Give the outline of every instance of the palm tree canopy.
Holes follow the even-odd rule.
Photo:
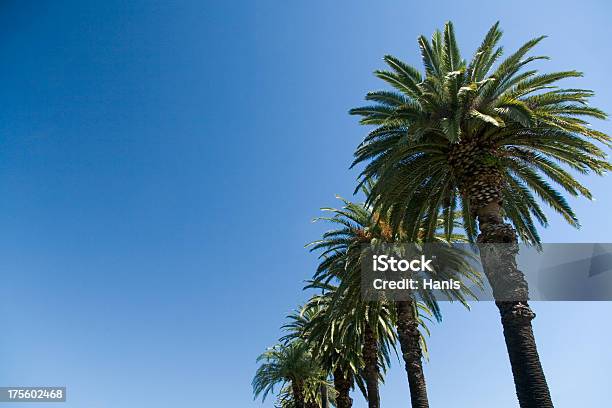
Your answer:
[[[256,361],[262,363],[257,370],[252,382],[253,392],[256,399],[261,394],[263,401],[270,392],[274,392],[275,387],[280,384],[281,388],[292,382],[298,382],[315,389],[319,385],[326,385],[325,379],[325,375],[319,366],[317,361],[312,357],[309,347],[304,341],[298,339],[285,344],[280,344],[270,348],[260,355]]]
[[[280,341],[291,341],[297,338],[301,339],[308,343],[314,356],[325,370],[331,374],[338,366],[344,370],[351,370],[354,376],[359,376],[359,369],[363,363],[361,353],[362,340],[354,334],[362,330],[359,327],[361,322],[354,318],[354,311],[343,311],[339,313],[331,307],[337,287],[331,284],[316,283],[311,281],[306,287],[320,289],[323,293],[312,296],[305,305],[287,316],[288,322],[281,327],[288,333],[282,337]],[[348,330],[354,332],[348,337],[344,337]],[[380,355],[384,361],[388,360],[388,355]],[[388,318],[381,323],[388,324]]]
[[[355,203],[338,197],[343,203],[342,208],[323,208],[332,216],[316,218],[330,223],[338,227],[324,233],[321,239],[308,245],[312,251],[320,251],[320,262],[313,279],[320,284],[328,284],[332,281],[338,282],[331,308],[343,309],[335,303],[351,300],[361,302],[361,265],[364,245],[376,245],[388,243],[401,245],[408,240],[403,230],[394,232],[388,222],[388,216],[372,211],[372,207],[364,203]],[[481,285],[481,278],[477,271],[466,261],[465,253],[449,247],[447,251],[438,250],[439,254],[448,253],[447,260],[455,261],[454,267],[447,270],[452,275],[444,277],[465,281],[469,281],[477,285]],[[439,305],[431,291],[419,290],[416,296],[424,324],[428,315],[434,315],[439,321],[441,317]],[[449,300],[457,300],[467,306],[467,299],[473,296],[466,285],[462,285],[461,290],[444,291]],[[455,242],[465,241],[465,236],[452,233],[448,234],[434,233],[431,242],[442,244],[449,244],[449,240]],[[367,182],[362,188],[366,195],[371,195],[376,187],[374,183]],[[434,230],[444,229],[445,220],[437,217]],[[371,307],[370,312],[382,312],[387,305],[383,302],[376,303],[377,310]],[[424,224],[420,223],[417,229],[416,240],[421,241]],[[456,226],[456,214],[452,214],[452,224]],[[426,348],[423,337],[421,347]],[[423,330],[428,331],[424,325]]]
[[[338,287],[332,284],[323,284],[313,281],[306,287],[324,290],[322,294],[313,296],[305,306],[303,312],[313,309],[319,310],[305,326],[309,342],[312,346],[314,355],[322,362],[323,366],[331,372],[338,367],[345,371],[350,370],[360,389],[364,391],[365,379],[363,373],[364,360],[362,347],[364,346],[366,325],[376,334],[378,346],[378,366],[381,374],[379,380],[384,383],[384,375],[389,367],[391,353],[395,351],[397,339],[394,329],[395,321],[395,312],[388,304],[382,303],[363,302],[359,299],[339,298],[337,293]]]
[[[561,88],[556,85],[559,80],[583,76],[579,71],[540,73],[535,69],[528,69],[534,61],[549,59],[544,56],[528,56],[529,52],[545,37],[535,37],[496,65],[502,54],[502,47],[498,46],[502,33],[497,22],[489,31],[469,62],[462,59],[452,25],[449,21],[442,32],[436,31],[430,41],[421,35],[418,40],[424,67],[424,73],[388,54],[384,59],[391,69],[374,73],[394,89],[367,93],[366,98],[372,105],[351,110],[352,114],[362,116],[361,124],[375,126],[356,150],[354,164],[367,163],[361,174],[362,182],[371,178],[378,180],[368,198],[376,210],[384,213],[390,210],[389,222],[393,228],[403,227],[410,239],[416,239],[424,219],[428,238],[435,234],[439,215],[445,219],[445,233],[452,234],[454,213],[461,210],[464,227],[471,241],[476,237],[475,211],[493,201],[502,205],[503,215],[513,224],[522,240],[534,244],[541,242],[533,219],[545,226],[548,220],[540,207],[541,202],[548,204],[573,226],[579,227],[578,219],[558,188],[573,196],[592,198],[589,190],[580,184],[568,170],[601,175],[611,167],[601,146],[611,147],[610,136],[589,127],[588,118],[605,119],[607,114],[587,103],[593,92],[585,89]]]

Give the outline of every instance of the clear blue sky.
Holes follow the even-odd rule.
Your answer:
[[[464,53],[472,52],[492,22],[501,21],[508,50],[539,33],[551,35],[538,50],[553,57],[546,69],[580,69],[586,73],[579,86],[597,90],[596,105],[612,113],[612,90],[609,79],[612,7],[605,1],[458,2],[356,1],[104,1],[3,1],[0,10],[0,385],[67,385],[70,408],[254,407],[250,385],[257,355],[277,339],[284,314],[304,299],[301,282],[311,274],[316,260],[302,248],[325,228],[309,222],[321,206],[335,205],[334,194],[351,195],[356,173],[348,170],[352,151],[365,132],[346,111],[361,102],[365,92],[380,86],[370,72],[382,66],[381,57],[388,52],[418,64],[417,38],[453,19]],[[470,313],[446,306],[444,324],[433,328],[426,372],[433,407],[516,407],[510,371],[494,304],[482,303]],[[612,398],[609,374],[612,359],[609,303],[537,303],[535,327],[541,355],[557,407],[606,407]],[[584,228],[580,232],[564,226],[556,216],[543,235],[545,242],[610,242],[610,179],[589,178],[597,201],[575,203]],[[383,407],[408,407],[406,380],[400,364],[395,364],[382,391]],[[355,407],[365,407],[362,397],[355,393]],[[609,121],[596,126],[612,132]]]

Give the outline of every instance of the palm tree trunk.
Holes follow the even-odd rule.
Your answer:
[[[303,384],[299,381],[292,381],[292,390],[295,406],[297,408],[305,408],[304,399],[304,391]]]
[[[336,408],[352,408],[352,399],[350,396],[350,390],[352,386],[353,380],[351,372],[348,370],[345,371],[340,368],[336,368],[334,372],[334,386],[337,393],[336,400]]]
[[[328,392],[327,385],[322,385],[320,386],[321,400],[321,408],[329,408]]]
[[[518,399],[521,408],[554,408],[538,353],[531,322],[536,317],[528,303],[528,287],[523,274],[516,266],[516,256],[518,249],[516,232],[511,225],[503,222],[500,203],[491,202],[477,209],[476,213],[479,224],[480,233],[478,240],[483,268],[492,289],[500,313],[504,336],[511,365]],[[504,245],[486,245],[495,243]]]
[[[413,301],[396,301],[397,321],[397,330],[408,379],[412,408],[428,408],[429,406],[425,378],[423,370],[422,359],[423,354],[421,347],[417,316],[416,315],[416,306]]]
[[[365,378],[367,391],[368,403],[368,408],[379,408],[380,406],[379,386],[378,349],[378,339],[368,323],[366,323],[364,335],[363,356],[365,365],[364,369],[365,373]]]

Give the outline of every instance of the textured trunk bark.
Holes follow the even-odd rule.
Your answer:
[[[304,399],[304,392],[303,385],[301,382],[297,381],[292,381],[292,391],[295,404],[295,408],[305,408]]]
[[[322,385],[320,388],[321,398],[321,408],[329,408],[328,391],[327,387],[326,385]]]
[[[379,386],[378,382],[379,378],[378,357],[378,340],[369,324],[366,324],[364,335],[363,357],[364,359],[365,367],[364,367],[368,401],[368,408],[379,408],[380,406]]]
[[[334,386],[337,393],[336,400],[336,408],[352,408],[352,399],[350,396],[350,390],[352,386],[353,380],[351,372],[347,370],[345,371],[337,367],[334,373]]]
[[[418,328],[418,323],[414,303],[410,301],[396,301],[397,319],[397,330],[408,379],[409,385],[412,408],[428,408],[429,406],[425,378],[422,363],[422,351],[420,341],[420,334]]]
[[[513,374],[517,396],[521,408],[554,408],[537,349],[531,322],[535,316],[528,303],[528,287],[523,274],[516,266],[516,255],[518,251],[518,242],[515,230],[511,225],[503,222],[499,203],[491,202],[476,209],[480,232],[478,240],[484,272],[492,288],[501,317],[502,327]],[[486,245],[488,244],[504,244],[502,245]]]

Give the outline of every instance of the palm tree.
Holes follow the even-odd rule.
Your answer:
[[[328,334],[328,328],[334,326],[334,332],[338,323],[328,317],[329,294],[325,294],[312,297],[303,307],[287,316],[289,322],[281,327],[288,333],[280,339],[283,343],[300,339],[308,343],[313,353],[320,363],[322,369],[333,376],[333,381],[335,390],[334,399],[337,408],[349,408],[353,405],[350,391],[354,385],[354,379],[359,373],[358,369],[361,365],[361,357],[359,346],[346,341],[334,342]]]
[[[258,357],[257,361],[262,363],[257,370],[252,382],[255,399],[261,394],[264,401],[270,392],[274,392],[274,387],[281,384],[281,405],[290,404],[296,408],[306,408],[316,406],[315,397],[321,385],[326,385],[325,376],[318,363],[311,355],[308,345],[299,339],[286,344],[279,344],[269,349]]]
[[[390,363],[390,353],[397,341],[393,329],[393,314],[387,307],[377,308],[378,305],[368,304],[352,299],[339,299],[337,292],[337,287],[329,283],[311,282],[306,288],[321,290],[322,294],[313,296],[300,311],[289,316],[290,322],[283,327],[290,333],[280,340],[302,339],[310,345],[313,355],[320,363],[322,368],[333,375],[336,393],[335,400],[337,408],[348,408],[353,404],[349,392],[355,382],[359,387],[368,402],[369,407],[380,407],[378,385]]]
[[[367,205],[354,203],[341,199],[344,205],[341,209],[327,208],[323,209],[332,213],[331,217],[317,218],[340,226],[339,228],[324,233],[322,239],[311,244],[311,250],[322,250],[321,261],[314,279],[318,282],[326,283],[335,279],[339,280],[339,285],[336,291],[337,296],[357,302],[369,304],[371,309],[376,311],[390,310],[389,315],[393,316],[409,382],[412,406],[422,408],[428,407],[428,402],[426,386],[422,363],[425,340],[419,329],[427,330],[423,323],[431,314],[439,320],[441,316],[436,299],[427,293],[421,293],[422,302],[417,302],[416,298],[406,301],[398,301],[391,304],[384,302],[361,302],[361,275],[362,245],[374,243],[378,241],[391,242],[400,242],[401,234],[393,234],[386,221],[386,217],[373,213]],[[459,264],[463,267],[456,268],[457,278],[467,278],[477,282],[477,278],[465,264]],[[458,300],[465,304],[463,293],[451,292],[448,298]],[[367,194],[373,186],[369,183],[364,189]],[[460,239],[454,233],[451,238]],[[341,313],[346,308],[338,307]]]
[[[376,322],[381,321],[377,316],[383,313],[392,318],[390,314],[386,312],[390,309],[382,303],[370,302],[362,302],[358,282],[360,269],[358,268],[361,249],[359,245],[364,235],[364,229],[352,224],[354,220],[350,220],[344,210],[324,209],[335,212],[335,217],[321,217],[317,219],[343,224],[345,228],[324,233],[322,239],[309,244],[311,251],[322,250],[320,256],[321,262],[313,278],[316,285],[331,285],[330,282],[337,281],[339,286],[331,292],[333,295],[327,309],[332,313],[337,316],[340,322],[348,320],[342,335],[336,331],[336,338],[344,342],[356,334],[360,337],[358,341],[361,346],[361,354],[363,361],[363,377],[365,381],[365,394],[369,408],[376,408],[380,406],[379,385],[380,374],[379,359],[379,346],[380,334],[386,333],[386,337],[395,336],[394,332],[389,332],[386,327],[379,331]],[[352,215],[363,216],[369,220],[369,214],[364,209],[358,205],[344,201],[347,206],[349,214],[352,210],[363,211]],[[383,340],[382,345],[383,345],[389,341]],[[395,341],[389,343],[394,345]]]
[[[520,407],[553,407],[552,402],[535,343],[531,322],[535,315],[529,306],[527,285],[515,262],[518,238],[529,244],[540,245],[534,218],[543,226],[548,222],[539,202],[548,204],[573,226],[579,226],[576,216],[562,195],[551,183],[555,184],[572,196],[591,198],[591,193],[568,172],[567,168],[583,173],[593,172],[600,175],[611,169],[605,154],[596,142],[611,146],[610,136],[589,127],[588,118],[605,119],[605,113],[587,103],[593,92],[589,90],[557,88],[556,81],[583,76],[579,71],[566,71],[541,74],[535,69],[524,70],[530,63],[548,57],[527,55],[544,37],[532,39],[494,67],[503,52],[497,45],[502,35],[497,22],[489,31],[468,64],[461,57],[450,21],[442,32],[436,30],[430,43],[424,36],[418,38],[425,74],[390,55],[384,57],[391,70],[374,73],[395,89],[368,93],[366,99],[373,102],[371,106],[354,109],[350,113],[362,116],[361,124],[377,126],[356,149],[354,164],[368,162],[361,174],[362,183],[371,178],[378,180],[367,201],[380,213],[391,212],[390,221],[393,228],[401,227],[414,240],[425,219],[425,238],[435,235],[437,217],[445,218],[445,234],[452,234],[454,212],[460,210],[468,237],[480,245],[482,263],[499,308]],[[513,293],[505,293],[496,271],[503,271],[503,278],[514,283]],[[490,243],[503,243],[507,245],[492,247]]]
[[[355,376],[357,384],[364,393],[370,408],[380,408],[379,383],[384,380],[384,375],[390,364],[390,352],[394,350],[397,339],[393,330],[395,319],[394,311],[387,304],[380,302],[364,302],[359,298],[350,293],[343,293],[329,283],[324,285],[328,290],[320,297],[325,297],[326,313],[323,318],[313,320],[312,336],[315,340],[319,338],[323,340],[327,339],[335,349],[340,350],[347,344],[356,347],[362,362]],[[320,283],[315,282],[308,287],[321,287]]]

